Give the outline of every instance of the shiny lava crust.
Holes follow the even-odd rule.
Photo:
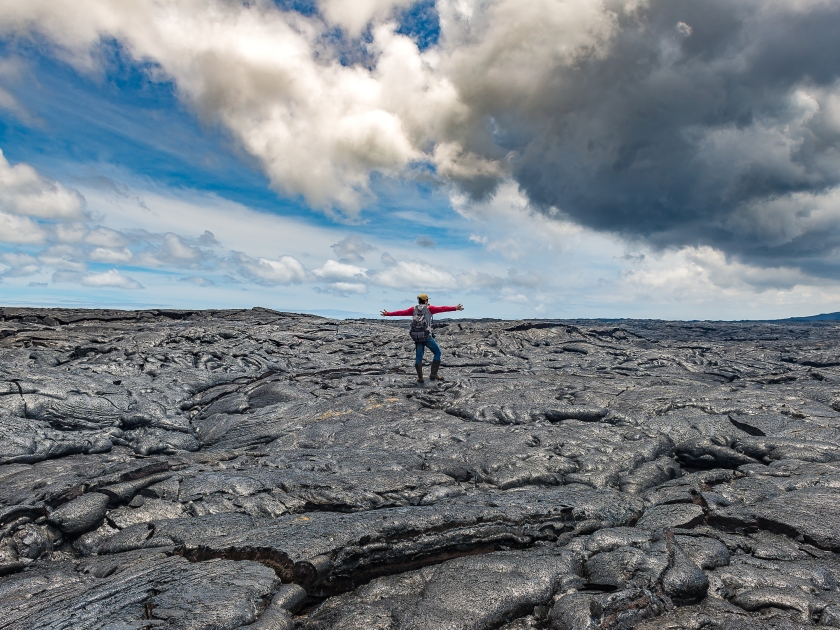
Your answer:
[[[655,630],[748,630],[840,627],[840,327],[835,323],[720,323],[444,320],[437,325],[445,381],[416,384],[406,322],[363,320],[338,321],[261,309],[234,311],[112,311],[0,308],[0,629],[41,629],[504,630]]]

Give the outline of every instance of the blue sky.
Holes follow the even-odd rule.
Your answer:
[[[229,0],[172,0],[168,5],[134,6],[110,0],[33,0],[27,6],[0,3],[0,290],[6,305],[204,308],[266,307],[343,316],[368,315],[409,305],[420,290],[431,294],[433,303],[464,303],[471,317],[639,317],[693,319],[774,318],[840,310],[840,68],[797,33],[826,22],[840,24],[840,10],[821,2],[716,2],[709,18],[685,2],[553,2],[388,0],[237,3]],[[780,40],[779,23],[795,34]],[[790,52],[784,66],[773,50]]]

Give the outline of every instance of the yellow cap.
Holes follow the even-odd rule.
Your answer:
[[[419,300],[420,299],[426,301],[429,299],[427,294],[423,293],[422,293],[417,296]]]

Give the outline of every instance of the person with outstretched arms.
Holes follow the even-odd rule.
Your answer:
[[[444,380],[438,373],[441,361],[441,351],[434,337],[432,325],[433,321],[433,315],[446,312],[459,311],[465,309],[461,303],[456,306],[430,306],[428,295],[421,293],[418,297],[418,305],[404,310],[390,312],[385,310],[380,311],[382,316],[412,316],[410,334],[415,343],[416,352],[415,361],[415,366],[417,374],[417,382],[424,383],[422,364],[425,348],[429,348],[434,355],[431,365],[430,380]]]

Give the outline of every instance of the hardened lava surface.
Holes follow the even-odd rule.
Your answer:
[[[414,384],[411,342],[403,321],[338,321],[259,309],[236,311],[91,311],[0,308],[0,629],[144,629],[403,630],[788,629],[840,626],[840,358],[837,324],[443,320],[436,333],[444,352],[443,382]]]

